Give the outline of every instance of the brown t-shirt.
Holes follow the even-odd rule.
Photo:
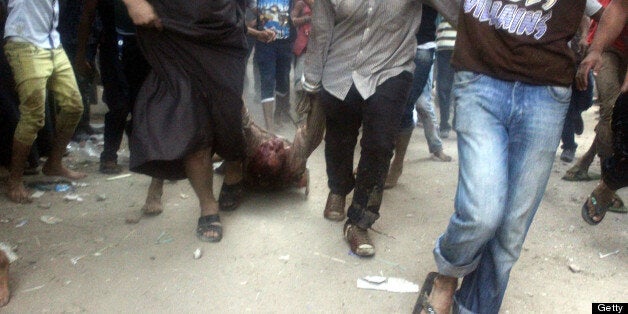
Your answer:
[[[508,1],[486,0],[463,0],[459,21],[457,39],[452,62],[455,69],[479,72],[505,81],[519,81],[539,85],[555,85],[570,86],[575,74],[575,56],[567,44],[575,34],[584,12],[586,0],[530,0]]]

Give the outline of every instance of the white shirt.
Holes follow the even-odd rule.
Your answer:
[[[38,47],[48,49],[58,48],[61,44],[60,35],[57,30],[59,18],[59,5],[57,0],[8,0],[8,15],[5,27],[5,38],[10,38],[17,41],[26,41]]]

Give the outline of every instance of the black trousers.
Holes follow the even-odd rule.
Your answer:
[[[117,152],[120,147],[123,135],[126,129],[131,127],[132,123],[127,123],[127,119],[132,110],[140,88],[150,70],[150,67],[145,59],[137,42],[136,36],[121,36],[122,44],[120,52],[120,58],[118,59],[118,54],[117,47],[112,47],[113,51],[109,51],[110,55],[108,60],[111,64],[107,79],[103,77],[103,81],[113,81],[105,83],[115,92],[109,93],[106,98],[112,98],[107,103],[108,111],[105,115],[104,148],[100,158],[101,162],[110,161],[117,161]]]
[[[628,186],[628,93],[623,93],[618,98],[614,106],[611,124],[611,128],[613,133],[613,155],[603,161],[602,168],[602,175],[604,183],[612,190],[617,190]]]
[[[324,108],[326,116],[325,155],[327,167],[328,185],[333,194],[346,195],[354,188],[353,199],[348,211],[348,217],[352,222],[365,229],[370,227],[379,217],[379,209],[382,201],[383,187],[393,153],[395,138],[399,131],[400,121],[408,96],[412,81],[412,74],[408,72],[404,72],[387,80],[377,87],[375,94],[364,100],[354,84],[343,101],[323,90],[321,94],[321,103]],[[353,175],[353,158],[360,127],[362,127],[361,152],[356,178]]]

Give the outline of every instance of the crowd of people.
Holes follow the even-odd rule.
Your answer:
[[[594,75],[600,106],[600,118],[592,147],[565,176],[566,181],[592,179],[587,170],[596,153],[603,163],[601,181],[582,207],[582,218],[589,224],[599,224],[608,210],[626,210],[615,191],[627,185],[626,76],[628,31],[625,26],[628,0],[564,0],[508,3],[464,0],[341,1],[331,0],[203,0],[181,1],[151,0],[54,0],[48,1],[0,0],[3,45],[0,60],[0,162],[10,170],[5,192],[9,200],[18,204],[32,201],[22,176],[38,168],[39,157],[46,156],[42,174],[80,180],[89,174],[72,170],[62,163],[68,142],[100,131],[89,125],[89,106],[94,100],[94,77],[100,77],[108,110],[104,125],[104,149],[100,157],[99,171],[106,174],[122,173],[117,154],[126,131],[131,152],[129,170],[152,177],[142,214],[160,215],[164,180],[188,179],[200,204],[196,235],[203,242],[218,242],[224,235],[219,211],[236,210],[247,187],[268,190],[308,186],[307,159],[323,140],[329,192],[322,216],[333,221],[345,221],[342,230],[352,252],[363,258],[376,254],[368,231],[378,218],[386,188],[394,188],[402,173],[404,159],[415,124],[412,111],[416,110],[434,160],[450,162],[441,142],[455,130],[460,163],[453,216],[432,250],[437,270],[426,275],[413,312],[422,313],[499,313],[511,270],[518,259],[529,228],[543,196],[559,144],[563,140],[562,160],[571,162],[575,155],[574,135],[583,133],[581,113],[592,105]],[[247,62],[252,51],[265,127],[255,124],[242,100]],[[0,307],[9,301],[8,276],[9,260],[0,246]],[[218,198],[213,195],[213,160],[223,159],[225,177]],[[296,132],[292,142],[272,132],[286,124],[295,124]],[[359,137],[361,150],[357,166],[352,162]],[[573,49],[582,51],[578,67]],[[436,118],[434,104],[439,106],[440,124]]]

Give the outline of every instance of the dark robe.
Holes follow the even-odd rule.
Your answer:
[[[209,147],[226,160],[241,160],[246,155],[242,125],[242,97],[247,47],[243,12],[240,1],[214,0],[192,0],[184,1],[150,0],[163,25],[162,32],[152,28],[138,28],[137,32],[140,45],[152,69],[140,91],[133,111],[133,130],[130,141],[131,157],[130,170],[163,179],[185,179],[184,158],[190,154]]]

